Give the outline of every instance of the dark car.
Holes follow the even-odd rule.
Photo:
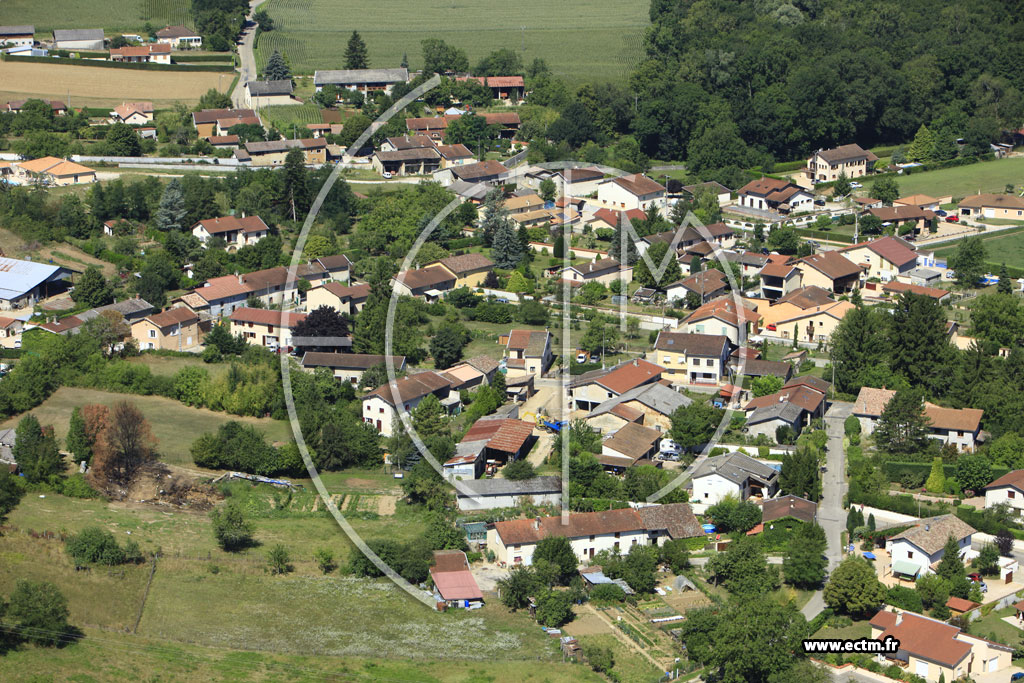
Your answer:
[[[945,217],[949,214],[944,210],[940,209],[935,212],[937,216],[944,217]]]
[[[1024,672],[1017,672],[1019,673],[1012,674],[1010,680],[1011,682],[1018,681],[1024,681]]]
[[[815,199],[813,203],[818,206],[825,206],[826,202],[824,199]]]

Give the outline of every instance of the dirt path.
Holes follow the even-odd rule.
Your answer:
[[[595,616],[606,624],[612,633],[618,640],[638,653],[647,659],[659,670],[664,671],[664,664],[660,663],[624,633],[618,629],[607,619],[599,612],[588,603],[584,607],[595,615]]]

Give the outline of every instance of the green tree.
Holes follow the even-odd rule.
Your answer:
[[[185,207],[182,187],[179,179],[172,179],[167,185],[163,191],[155,217],[156,227],[161,231],[181,230],[185,227],[184,223],[187,212]]]
[[[766,244],[768,248],[781,254],[790,255],[795,255],[800,247],[801,242],[793,227],[785,225],[772,228],[768,236]]]
[[[932,160],[932,156],[935,145],[935,137],[924,123],[919,128],[912,143],[907,151],[906,156],[909,161],[926,163]]]
[[[886,594],[885,588],[878,580],[873,566],[861,557],[849,556],[832,573],[824,589],[824,601],[833,609],[855,616],[866,616],[872,614],[884,602]]]
[[[115,156],[140,156],[142,152],[142,144],[139,136],[135,129],[125,123],[114,123],[108,128],[103,146],[104,154]]]
[[[948,266],[955,271],[957,283],[964,287],[976,287],[985,271],[985,265],[987,257],[985,244],[979,236],[972,236],[959,241],[956,251],[948,260]]]
[[[539,188],[541,198],[546,202],[551,202],[556,199],[557,191],[556,183],[550,178],[546,178],[541,181]]]
[[[70,614],[66,599],[53,582],[18,579],[6,610],[6,618],[28,642],[44,646],[56,646],[63,643],[70,629],[68,622]]]
[[[966,599],[970,588],[970,583],[966,577],[966,570],[960,555],[960,548],[956,538],[950,535],[947,539],[943,549],[943,554],[934,572],[947,582],[950,588],[950,595]]]
[[[215,538],[222,549],[231,552],[239,551],[253,544],[253,524],[246,519],[240,505],[233,500],[229,500],[223,508],[216,508],[210,512],[211,524]]]
[[[524,253],[522,246],[510,221],[500,223],[495,229],[492,242],[491,255],[497,267],[509,269],[514,268],[523,259]]]
[[[611,323],[603,316],[595,316],[589,324],[587,329],[579,343],[581,348],[592,354],[598,353],[603,355],[616,347],[619,337],[619,331],[615,324]]]
[[[943,465],[941,457],[935,457],[932,462],[930,472],[926,482],[925,487],[928,491],[933,492],[940,493],[944,492],[945,486],[945,478]]]
[[[428,74],[438,73],[442,74],[468,71],[469,63],[464,51],[453,47],[439,39],[423,39],[421,43],[424,64],[423,73]]]
[[[810,445],[798,445],[794,453],[787,453],[783,455],[779,482],[780,492],[799,496],[815,502],[820,499],[822,487],[820,473],[819,450]]]
[[[537,597],[536,617],[539,624],[550,627],[559,627],[573,619],[572,605],[572,594],[567,591],[548,590]]]
[[[458,323],[447,322],[441,324],[430,343],[430,352],[434,359],[435,367],[442,370],[449,368],[461,359],[463,349],[469,340],[468,332],[464,326]]]
[[[1005,262],[1000,266],[999,279],[997,285],[997,292],[1000,294],[1012,294],[1013,290],[1013,283],[1009,275]]]
[[[557,579],[560,584],[567,585],[570,579],[577,574],[578,560],[568,538],[564,536],[548,536],[538,541],[533,554],[533,561],[544,560],[552,563],[558,570]]]
[[[673,441],[689,451],[705,444],[710,440],[725,414],[724,410],[719,409],[703,401],[695,401],[689,405],[678,408],[671,416],[671,424],[670,435]]]
[[[818,524],[804,524],[798,528],[789,541],[783,563],[783,571],[786,583],[802,588],[813,588],[819,586],[824,580],[828,561],[824,555],[827,544],[824,530]]]
[[[16,438],[12,453],[22,473],[28,481],[35,483],[47,481],[51,476],[61,474],[64,469],[64,464],[53,434],[52,426],[44,430],[34,415],[29,413],[19,421],[15,431]]]
[[[782,389],[784,383],[781,378],[774,375],[764,375],[766,376],[756,377],[751,380],[751,388],[755,397],[760,397],[775,393]]]
[[[268,60],[264,69],[264,79],[268,81],[277,80],[291,80],[291,73],[290,69],[279,51],[275,50]]]
[[[896,179],[892,176],[886,175],[878,178],[872,183],[871,190],[871,196],[887,205],[891,205],[900,195],[899,187]]]
[[[0,468],[0,524],[3,524],[8,514],[16,507],[24,493],[24,489],[17,482],[14,475],[11,475],[8,468]]]
[[[271,574],[278,575],[289,573],[293,569],[290,563],[290,556],[287,550],[283,544],[277,544],[267,553],[267,563]]]
[[[77,406],[73,408],[69,422],[69,427],[65,442],[67,450],[72,453],[76,462],[89,462],[92,456],[92,447],[93,445],[86,432],[85,422],[82,416],[81,409]]]
[[[506,479],[513,480],[521,480],[530,479],[536,476],[533,465],[524,458],[512,462],[503,469],[503,474]]]
[[[944,605],[948,600],[950,595],[948,582],[941,577],[935,574],[925,574],[917,579],[915,587],[921,598],[923,607],[929,609]]]
[[[283,176],[285,195],[290,205],[293,222],[297,219],[298,212],[304,213],[308,208],[308,197],[307,176],[304,153],[299,149],[291,149],[285,157]]]
[[[82,275],[72,292],[72,298],[76,303],[85,305],[91,308],[113,303],[113,289],[96,266],[88,266]]]
[[[651,269],[647,262],[648,258],[641,258],[637,259],[633,274],[634,280],[647,287],[664,289],[668,285],[679,280],[682,275],[680,266],[677,259],[672,254],[668,259],[665,269],[659,278]],[[654,265],[655,270],[660,268],[668,253],[670,245],[666,242],[659,241],[650,246],[647,250],[646,255]]]
[[[639,257],[638,251],[635,242],[628,236],[628,232],[625,225],[627,219],[624,212],[620,212],[617,224],[616,224],[609,248],[609,256],[621,263],[632,266],[637,264]],[[625,252],[622,251],[624,233],[626,235],[625,246]],[[660,261],[655,261],[656,266],[660,264]]]
[[[564,234],[559,234],[556,238],[553,244],[552,254],[554,258],[561,259],[566,255]],[[614,250],[614,245],[612,247]]]
[[[583,645],[583,653],[586,660],[593,670],[597,672],[606,674],[612,671],[615,662],[613,653],[610,648],[600,646],[587,643]]]
[[[729,544],[727,551],[713,556],[707,565],[707,571],[732,594],[747,598],[769,592],[777,588],[780,582],[777,567],[767,565],[765,554],[758,540],[753,537],[743,536]]]
[[[358,32],[354,30],[348,41],[345,53],[345,69],[364,69],[368,68],[368,53],[366,45]]]
[[[986,456],[978,453],[966,453],[958,456],[955,467],[955,477],[960,486],[961,490],[979,493],[994,479],[991,466]]]
[[[330,549],[324,548],[318,548],[314,554],[314,559],[322,573],[326,575],[333,571],[337,566],[334,554]]]
[[[898,389],[883,410],[873,435],[878,447],[890,453],[900,455],[907,455],[923,451],[927,444],[930,421],[924,413],[923,397],[920,389]]]
[[[833,185],[833,196],[838,197],[843,197],[850,194],[852,189],[850,181],[844,170],[839,175]]]
[[[521,565],[512,565],[506,578],[498,580],[499,598],[503,604],[513,610],[523,609],[530,604],[530,598],[534,596],[539,587],[539,583],[531,566]]]

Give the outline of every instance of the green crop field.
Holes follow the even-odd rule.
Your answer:
[[[986,250],[987,257],[986,261],[994,270],[1004,263],[1010,267],[1024,269],[1024,230],[1009,230],[982,237]],[[957,250],[957,243],[953,242],[950,246],[946,246],[936,249],[935,254],[938,258],[949,258]]]
[[[260,36],[256,62],[262,66],[276,48],[285,55],[296,73],[343,68],[346,43],[352,30],[358,30],[367,44],[371,67],[397,67],[405,53],[412,69],[422,68],[420,40],[437,37],[467,52],[471,67],[494,49],[509,48],[521,51],[525,64],[537,57],[544,58],[555,73],[570,79],[598,81],[625,80],[642,56],[642,35],[648,24],[648,0],[581,0],[571,3],[528,0],[509,6],[481,0],[397,0],[387,3],[365,0],[270,0],[264,5],[279,27]]]
[[[1006,185],[1011,183],[1019,187],[1024,182],[1024,157],[1010,158],[913,174],[897,179],[901,195],[924,194],[936,197],[948,195],[959,198],[980,192],[1002,193]]]
[[[260,116],[273,127],[289,137],[293,134],[292,127],[295,126],[300,138],[307,135],[306,124],[311,123],[322,123],[322,117],[320,108],[312,102],[307,102],[300,105],[278,105],[270,106],[260,109]]]
[[[108,34],[120,31],[139,31],[148,22],[159,28],[165,25],[191,25],[190,0],[102,0],[63,0],[57,3],[44,3],[37,0],[3,0],[0,10],[0,20],[7,25],[31,24],[35,26],[37,39],[54,29],[101,28]]]

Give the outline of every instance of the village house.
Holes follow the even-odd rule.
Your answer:
[[[593,410],[606,400],[619,396],[632,389],[660,381],[663,370],[660,366],[642,359],[635,359],[620,364],[610,369],[596,370],[582,374],[569,383],[569,403],[579,410]]]
[[[455,288],[457,277],[447,269],[439,265],[434,265],[423,268],[405,271],[399,273],[392,278],[392,285],[395,291],[401,296],[422,297],[429,302],[436,301],[443,297],[445,293]]]
[[[899,235],[909,231],[902,228],[908,228],[911,236],[920,231],[927,229],[929,224],[937,215],[932,211],[915,206],[898,205],[867,209],[867,213],[879,219],[884,227],[892,226]]]
[[[329,352],[316,352],[305,352],[300,363],[303,369],[311,372],[318,368],[323,367],[332,371],[335,378],[354,387],[358,387],[365,372],[373,367],[385,365],[388,359],[385,355]],[[390,361],[397,375],[406,370],[406,358],[402,356],[391,356]]]
[[[448,481],[463,480],[471,480],[482,477],[484,474],[493,475],[499,467],[526,457],[536,440],[533,434],[534,424],[513,418],[489,416],[477,420],[469,429],[456,447],[456,454],[442,465],[443,474]],[[471,507],[475,503],[467,502]]]
[[[541,539],[550,536],[567,537],[574,552],[581,562],[586,562],[602,551],[607,550],[626,554],[633,545],[662,545],[669,540],[702,536],[703,532],[688,503],[671,504],[611,510],[599,512],[569,513],[567,524],[563,524],[561,517],[552,517],[499,521],[487,530],[487,548],[494,551],[498,561],[512,565],[521,564],[530,565],[536,545]]]
[[[837,251],[824,251],[803,258],[792,264],[801,271],[801,280],[802,286],[818,286],[837,294],[849,292],[858,285],[862,271],[860,267],[846,258]]]
[[[386,138],[378,147],[382,151],[398,151],[410,149],[435,148],[433,140],[427,135],[406,135]]]
[[[240,143],[240,137],[237,135],[213,135],[206,138],[206,140],[214,149],[225,149],[234,150],[238,148]]]
[[[328,144],[325,138],[309,138],[302,139],[246,142],[243,149],[236,150],[235,156],[239,161],[246,162],[259,167],[283,165],[289,152],[294,149],[298,149],[303,152],[304,164],[321,166],[327,162],[327,150]],[[218,120],[218,127],[223,123]]]
[[[278,310],[260,309],[241,307],[233,311],[229,317],[231,334],[242,336],[248,344],[265,347],[275,351],[279,349],[290,350],[292,345],[292,334],[295,327],[306,318],[306,314],[285,312]]]
[[[616,474],[620,474],[630,467],[642,464],[651,464],[653,456],[658,450],[658,446],[663,434],[658,430],[629,421],[602,443],[602,452],[596,457],[606,471]]]
[[[255,111],[251,109],[208,109],[192,113],[193,124],[200,138],[205,138],[215,135],[222,135],[227,134],[229,128],[233,125],[248,123],[253,123],[262,127],[262,123]],[[220,121],[224,122],[222,127]]]
[[[690,293],[695,294],[702,305],[707,303],[724,295],[729,285],[724,273],[717,269],[710,269],[695,274],[664,286],[667,300],[684,302]]]
[[[606,207],[622,210],[637,209],[645,211],[652,205],[662,209],[665,205],[666,195],[666,188],[643,174],[635,173],[605,180],[599,183],[597,187],[597,202]]]
[[[314,84],[316,92],[320,92],[325,85],[334,85],[343,90],[351,90],[361,92],[365,95],[371,92],[382,92],[389,95],[395,84],[408,82],[409,78],[408,69],[404,68],[317,70],[314,74]]]
[[[737,191],[740,206],[765,211],[775,211],[782,214],[788,214],[803,211],[810,211],[813,207],[813,195],[793,183],[772,178],[764,177],[750,182]]]
[[[68,285],[67,280],[73,271],[58,265],[0,257],[0,310],[15,310],[33,306],[41,300],[65,291]]]
[[[244,217],[228,216],[202,220],[191,227],[192,234],[199,240],[203,248],[207,248],[210,240],[214,238],[220,238],[224,240],[226,250],[230,253],[244,246],[255,244],[269,235],[269,228],[263,220],[257,215]]]
[[[774,335],[786,340],[793,340],[799,343],[814,344],[823,342],[827,343],[842,320],[856,306],[848,301],[839,301],[825,304],[801,311],[790,317],[777,319]]]
[[[792,293],[802,287],[802,280],[803,272],[795,266],[784,263],[768,262],[761,270],[759,274],[761,297],[771,302],[778,300]]]
[[[624,216],[630,223],[645,220],[646,216],[645,212],[639,209],[632,209],[624,211],[620,211],[606,208],[600,208],[594,212],[591,218],[586,221],[594,230],[599,229],[616,229]],[[649,243],[645,237],[641,242],[636,243],[639,252],[643,252],[649,247]]]
[[[752,300],[757,303],[757,311],[760,316],[759,326],[767,334],[774,336],[781,336],[778,323],[783,320],[787,320],[800,315],[807,310],[830,305],[835,302],[830,293],[820,287],[814,286],[797,288],[772,303],[765,299]]]
[[[66,115],[68,110],[66,104],[58,100],[40,100],[49,104],[53,115],[58,116]],[[14,100],[6,103],[4,107],[6,111],[17,114],[21,113],[25,105],[28,100]]]
[[[439,152],[432,147],[417,147],[391,151],[375,151],[371,158],[371,163],[374,170],[383,175],[394,176],[416,175],[433,173],[441,168],[441,156]]]
[[[817,520],[817,504],[804,498],[790,494],[767,500],[762,501],[762,523],[766,525],[779,520],[793,519],[808,524],[814,524]]]
[[[363,309],[369,294],[370,285],[366,284],[352,285],[347,285],[342,281],[327,281],[322,284],[312,288],[306,293],[306,307],[310,312],[325,305],[344,315],[354,315]]]
[[[661,367],[666,378],[674,383],[685,384],[717,385],[726,380],[728,371],[727,365],[730,351],[729,337],[723,335],[689,334],[677,332],[660,331],[657,336],[652,351],[647,352],[646,358]]]
[[[50,156],[31,160],[13,162],[14,175],[27,183],[40,183],[45,185],[62,186],[91,183],[96,182],[96,172],[92,169],[64,159]]]
[[[924,414],[929,422],[929,437],[954,445],[960,451],[973,451],[983,438],[983,433],[980,426],[984,410],[965,408],[961,409],[947,408],[924,402]],[[862,387],[854,404],[852,414],[857,416],[861,424],[862,432],[869,434],[873,432],[886,406],[896,392],[892,390]]]
[[[854,179],[866,176],[878,159],[872,152],[862,149],[858,144],[849,144],[834,148],[815,152],[807,161],[807,166],[804,170],[806,177],[811,183],[828,182],[835,182],[842,173],[849,179]]]
[[[494,267],[494,262],[484,254],[475,252],[459,255],[449,256],[429,264],[425,267],[439,266],[456,277],[455,288],[463,287],[476,288],[481,287],[487,275]]]
[[[896,199],[893,203],[894,206],[907,206],[916,207],[920,209],[936,212],[941,208],[941,204],[951,201],[951,197],[941,199],[921,194],[915,194]]]
[[[523,99],[525,87],[523,76],[500,76],[478,77],[469,76],[467,77],[460,76],[455,79],[459,81],[474,80],[481,84],[491,89],[493,98],[497,100],[507,100],[513,102],[517,102]]]
[[[268,308],[297,304],[300,299],[296,280],[289,285],[288,269],[282,266],[243,274],[227,275],[209,279],[203,285],[192,290],[176,300],[194,311],[204,313],[216,318],[230,315],[235,309],[245,306],[249,297],[256,297]],[[313,281],[330,279],[328,272],[318,265],[307,269],[317,271],[309,277],[313,285],[320,284]],[[296,273],[301,278],[303,273]]]
[[[956,540],[961,558],[971,549],[971,540],[975,530],[964,521],[952,514],[947,514],[920,520],[910,528],[886,540],[886,549],[890,555],[893,574],[913,580],[922,575],[932,573],[944,554],[944,547],[951,536]]]
[[[752,399],[744,408],[747,418],[746,426],[749,434],[754,436],[763,435],[775,439],[777,427],[789,426],[797,436],[814,419],[823,417],[827,409],[826,395],[830,387],[829,383],[812,376],[803,376],[788,380],[780,391]]]
[[[99,316],[106,312],[115,312],[130,326],[156,312],[153,306],[146,301],[138,297],[134,297],[102,306],[93,308],[76,314],[38,325],[39,328],[51,333],[66,336],[77,334],[81,331],[81,326],[90,320]]]
[[[899,642],[899,650],[895,653],[876,655],[878,663],[886,666],[894,664],[930,683],[959,680],[969,676],[974,680],[996,680],[992,677],[980,678],[1004,670],[1012,664],[1013,648],[966,632],[960,628],[941,621],[892,607],[886,606],[870,620],[871,638],[879,640],[894,639]]]
[[[79,50],[100,51],[104,49],[104,36],[103,29],[53,29],[52,34],[53,40],[52,45],[53,49],[79,51]]]
[[[507,337],[505,356],[505,361],[510,377],[522,374],[530,375],[536,378],[541,378],[553,361],[553,355],[551,347],[551,333],[546,330],[542,331],[530,330],[511,330]]]
[[[460,550],[434,550],[434,564],[429,570],[434,589],[434,598],[437,604],[455,608],[475,609],[483,605],[483,596],[470,570],[466,554]]]
[[[127,46],[119,48],[110,48],[109,55],[110,61],[132,63],[148,63],[171,64],[171,47],[167,44],[156,43],[138,46]]]
[[[157,42],[169,44],[176,49],[181,49],[186,48],[195,49],[202,46],[202,37],[195,31],[184,26],[177,25],[173,26],[167,26],[157,31],[156,36]]]
[[[559,190],[561,195],[569,197],[586,197],[594,195],[598,190],[599,184],[604,180],[605,176],[601,170],[595,167],[586,167],[582,168],[550,169],[539,169],[525,173],[525,184],[534,189],[539,189],[540,183],[546,179],[551,179]]]
[[[426,371],[398,379],[393,383],[386,383],[361,397],[363,421],[372,425],[382,436],[389,437],[395,435],[394,426],[400,411],[412,411],[428,395],[433,394],[438,397],[443,408],[449,413],[454,413],[460,408],[461,402],[457,392],[452,392],[449,381],[436,372]]]
[[[589,282],[598,282],[606,286],[617,280],[622,280],[627,283],[632,282],[633,267],[624,265],[612,258],[602,258],[586,263],[564,268],[559,271],[560,276],[563,281],[569,281],[575,288]]]
[[[292,96],[294,88],[291,79],[282,79],[278,80],[259,80],[246,82],[243,91],[245,105],[253,110],[269,106],[301,104],[299,100]]]
[[[447,168],[457,166],[467,165],[475,162],[475,157],[473,153],[466,145],[459,143],[460,144],[441,145],[437,145],[436,149],[441,158],[441,168]]]
[[[739,346],[750,336],[758,332],[757,326],[760,316],[755,309],[739,304],[731,298],[725,297],[705,303],[682,321],[688,334],[714,334],[726,336],[732,346]]]
[[[110,123],[122,123],[141,126],[152,122],[154,118],[154,108],[152,102],[135,102],[133,103],[123,103],[111,110],[109,119]]]
[[[586,416],[587,423],[605,433],[615,431],[630,422],[652,428],[662,433],[667,433],[671,427],[671,416],[679,408],[690,405],[693,401],[689,397],[659,382],[639,386],[608,399],[601,403]]]
[[[33,25],[10,25],[6,26],[0,26],[0,45],[5,45],[11,47],[32,47],[34,44],[34,35],[35,29]]]
[[[560,477],[552,476],[539,476],[524,480],[513,480],[502,478],[481,479],[477,477],[461,476],[461,481],[456,490],[457,505],[460,511],[474,511],[516,507],[526,498],[534,505],[559,505],[561,501],[562,481]],[[451,481],[456,475],[448,475],[449,465],[445,462],[445,474]]]
[[[951,290],[923,286],[896,281],[889,281],[882,286],[882,291],[891,296],[897,296],[907,292],[919,295],[931,297],[940,303],[944,303],[948,302],[951,296]]]
[[[0,348],[11,349],[21,347],[21,339],[24,328],[24,323],[22,320],[8,317],[0,317]]]
[[[491,183],[506,178],[510,173],[509,169],[496,160],[488,160],[480,162],[449,166],[440,170],[434,174],[434,179],[447,187],[457,180],[461,180],[470,183]]]
[[[201,343],[198,315],[186,308],[171,308],[162,312],[149,315],[131,325],[131,335],[137,342],[140,349],[155,349],[179,351],[190,351]]]
[[[987,509],[1004,504],[1009,506],[1015,515],[1020,516],[1024,513],[1024,470],[1013,470],[993,481],[985,487],[985,500],[984,507]]]
[[[745,348],[737,348],[730,356],[729,368],[733,375],[740,375],[742,370],[742,375],[752,378],[772,376],[781,379],[784,383],[791,379],[793,372],[793,365],[785,361],[771,361],[752,356],[757,353],[755,349]]]
[[[998,219],[1024,220],[1024,198],[1013,194],[993,194],[987,193],[967,196],[958,204],[958,211],[959,215],[972,218],[976,220],[993,218]]]
[[[774,497],[778,490],[779,471],[764,463],[738,452],[726,454],[707,458],[697,466],[692,477],[693,493],[690,500],[707,505],[713,505],[730,496],[742,501],[751,498],[766,499]]]
[[[506,199],[503,204],[504,209],[511,215],[521,214],[544,208],[546,203],[537,193],[529,193],[527,194],[515,195]]]
[[[876,279],[886,282],[908,273],[917,266],[918,256],[913,247],[899,237],[888,236],[842,248],[840,252],[849,260],[864,268],[864,279]]]

